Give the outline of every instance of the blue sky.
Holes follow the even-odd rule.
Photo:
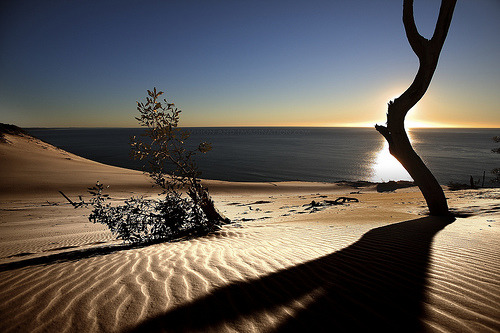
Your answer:
[[[388,0],[332,1],[106,1],[2,1],[0,15],[0,122],[13,123],[23,127],[136,126],[136,101],[145,98],[146,89],[159,88],[183,111],[181,122],[184,126],[356,126],[385,122],[386,101],[401,94],[412,81],[419,64],[406,39],[402,22],[402,1]],[[409,115],[409,124],[472,127],[500,127],[500,19],[500,0],[458,0],[450,30],[432,83],[426,95]],[[428,38],[432,35],[440,0],[415,0],[415,13],[419,31]]]

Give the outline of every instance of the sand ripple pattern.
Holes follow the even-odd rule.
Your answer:
[[[432,260],[429,271],[429,279],[427,297],[425,301],[425,328],[430,331],[447,332],[500,332],[500,265],[498,259],[500,255],[500,247],[498,243],[498,228],[500,224],[492,220],[486,223],[478,220],[469,219],[456,221],[436,236],[433,248]],[[471,233],[464,238],[463,228],[471,227]]]
[[[193,240],[154,245],[71,261],[0,271],[0,332],[114,332],[164,329],[168,331],[258,332],[279,330],[292,331],[308,320],[317,305],[330,305],[330,314],[343,309],[334,307],[340,304],[354,304],[361,298],[379,297],[373,291],[388,285],[384,280],[388,267],[403,267],[410,272],[397,271],[401,281],[413,281],[413,275],[418,275],[418,264],[412,262],[412,248],[422,240],[399,227],[386,229],[367,224],[350,227],[295,223],[273,224],[261,222],[246,223],[243,227],[229,226],[218,234]],[[442,230],[432,241],[422,311],[419,320],[425,330],[443,332],[493,332],[499,329],[500,289],[499,247],[473,237],[462,244],[455,242],[453,230],[456,225],[452,224]],[[206,313],[200,324],[193,323],[199,314]],[[359,288],[354,297],[349,289],[354,286]],[[388,251],[400,251],[394,256],[388,255]],[[352,322],[364,320],[353,315]],[[318,325],[315,330],[330,330]],[[177,322],[168,321],[175,315]],[[416,221],[411,227],[425,221]],[[454,222],[459,225],[463,220]]]
[[[142,320],[153,317],[211,292],[216,288],[238,281],[259,277],[342,248],[355,240],[357,236],[342,230],[336,232],[333,228],[322,226],[306,235],[303,228],[295,226],[273,226],[259,225],[240,228],[229,226],[219,234],[193,240],[174,243],[161,244],[84,259],[48,265],[41,265],[0,272],[0,331],[28,332],[33,331],[69,332],[78,331],[82,332],[99,331],[114,332],[133,327]],[[271,324],[276,318],[263,314],[260,319]],[[251,330],[252,324],[243,320],[237,327],[243,326]],[[235,325],[228,325],[227,329],[234,329]],[[337,238],[334,243],[328,238]]]

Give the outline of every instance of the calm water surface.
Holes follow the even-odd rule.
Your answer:
[[[408,174],[388,152],[387,146],[382,136],[372,128],[190,128],[191,134],[190,142],[193,146],[202,141],[212,142],[213,150],[197,159],[204,178],[233,181],[290,181],[294,180],[309,181],[332,182],[343,180],[369,180],[373,181],[404,180],[411,180]],[[500,155],[492,153],[491,149],[497,146],[491,139],[494,135],[500,135],[500,129],[416,129],[410,131],[410,136],[416,150],[428,165],[440,183],[447,184],[451,181],[467,183],[471,175],[479,179],[486,171],[486,184],[491,185],[492,176],[490,170],[500,166]],[[81,156],[107,164],[141,170],[142,163],[129,158],[129,144],[131,135],[141,135],[142,129],[120,128],[43,129],[27,129],[30,133],[56,146]]]

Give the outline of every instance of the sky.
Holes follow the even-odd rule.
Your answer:
[[[164,96],[182,110],[181,126],[368,126],[384,123],[388,101],[400,95],[411,83],[418,68],[418,61],[407,42],[402,21],[402,0],[315,1],[205,0],[157,1],[7,0],[0,3],[0,122],[26,127],[138,127],[136,101],[145,100],[147,89],[156,88],[165,92]],[[451,26],[432,82],[425,96],[410,112],[407,118],[407,126],[470,127],[500,128],[500,0],[458,0]],[[415,0],[415,18],[420,33],[428,39],[432,36],[440,4],[439,0]]]

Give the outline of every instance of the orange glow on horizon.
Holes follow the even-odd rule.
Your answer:
[[[412,120],[405,120],[405,127],[409,129],[416,128],[500,128],[500,124],[452,124],[433,122],[416,121]],[[383,121],[362,122],[356,123],[330,124],[323,126],[332,127],[373,127],[376,125],[374,124],[383,125],[386,123],[384,119]]]
[[[299,122],[295,123],[241,123],[219,124],[192,124],[186,123],[182,125],[185,127],[344,127],[373,128],[376,124],[381,125],[385,125],[385,120],[381,121],[374,121],[368,122],[360,122],[338,123],[331,122],[317,123]],[[500,124],[486,124],[482,123],[462,124],[453,124],[407,120],[405,124],[406,129],[425,128],[500,128]]]

